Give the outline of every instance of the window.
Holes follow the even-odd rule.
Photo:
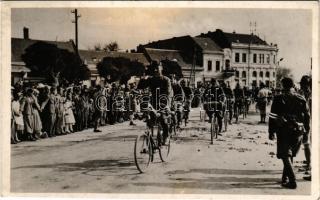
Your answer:
[[[242,62],[244,63],[248,62],[246,61],[247,57],[246,53],[243,53],[242,56]]]
[[[270,78],[268,77],[270,77],[270,72],[268,70],[266,73],[266,77]]]
[[[263,73],[264,72],[260,71],[259,76],[262,77],[263,77]]]
[[[275,72],[273,72],[273,77],[275,77]]]
[[[236,77],[239,77],[239,71],[236,71]]]
[[[257,54],[253,54],[253,63],[257,63]]]
[[[276,56],[274,54],[273,58],[273,62],[275,65],[276,61]]]
[[[240,62],[240,54],[239,53],[235,53],[235,62],[238,63]]]
[[[259,54],[259,63],[262,63],[262,55],[264,54]]]
[[[257,72],[255,71],[254,70],[252,76],[255,77],[257,77]]]
[[[216,71],[220,71],[220,61],[216,61]]]
[[[255,80],[252,81],[252,86],[255,87],[257,87],[257,81]]]
[[[270,87],[270,81],[267,80],[266,82],[266,86],[269,87]]]
[[[212,71],[212,61],[210,59],[208,62],[208,71]]]
[[[262,55],[262,63],[265,63],[264,60],[265,55],[264,54],[260,54]]]
[[[270,64],[270,55],[268,54],[267,53],[266,58],[267,64]]]
[[[246,72],[244,71],[242,71],[242,77],[245,78],[246,76]]]
[[[226,70],[229,70],[230,68],[230,60],[226,59],[228,60],[225,60],[225,66]]]

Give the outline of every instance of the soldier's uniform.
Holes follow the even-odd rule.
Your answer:
[[[306,137],[308,135],[310,127],[309,126],[309,122],[310,118],[309,113],[308,106],[304,97],[296,93],[287,91],[282,94],[275,96],[271,107],[271,111],[269,115],[269,138],[272,139],[275,132],[276,133],[277,139],[277,158],[282,159],[284,163],[284,167],[282,180],[284,182],[286,178],[289,178],[289,182],[293,183],[295,187],[291,185],[293,190],[296,186],[295,177],[290,161],[287,159],[295,157],[299,150],[302,142],[302,137]]]

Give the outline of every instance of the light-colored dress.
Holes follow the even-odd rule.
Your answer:
[[[22,112],[21,114],[20,111],[20,102],[18,101],[12,101],[11,107],[12,106],[13,117],[15,128],[16,131],[20,131],[24,129],[24,125]]]
[[[66,124],[70,124],[74,125],[75,124],[75,120],[74,115],[72,109],[73,105],[72,101],[68,100],[67,100],[64,105],[65,107],[65,122]]]

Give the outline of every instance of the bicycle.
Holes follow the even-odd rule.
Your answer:
[[[140,173],[145,173],[150,163],[154,161],[154,154],[158,151],[160,159],[163,163],[167,160],[170,152],[170,142],[171,134],[168,130],[167,144],[162,144],[163,138],[163,128],[160,121],[165,113],[161,112],[159,116],[150,117],[150,112],[147,116],[147,128],[144,134],[137,136],[134,147],[134,155],[135,165]],[[154,124],[150,124],[152,121],[152,119],[156,119]]]
[[[208,103],[204,103],[204,109],[206,110],[208,115],[210,119],[210,134],[211,144],[213,144],[213,140],[214,138],[217,139],[218,137],[219,131],[218,114],[219,116],[221,111],[222,113],[222,106],[220,102],[206,102]],[[211,117],[209,116],[210,114],[211,116]]]

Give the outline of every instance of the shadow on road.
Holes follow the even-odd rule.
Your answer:
[[[61,163],[45,165],[36,165],[24,166],[13,168],[13,169],[36,168],[47,168],[59,171],[60,172],[73,172],[78,171],[83,174],[93,176],[107,176],[116,175],[120,173],[122,175],[134,175],[138,174],[134,161],[132,159],[124,158],[119,158],[115,159],[95,160],[88,160],[83,162],[77,163]],[[127,173],[124,172],[129,172]]]
[[[250,177],[239,177],[231,176],[207,177],[207,176],[220,174],[227,175],[248,175],[246,176],[255,175],[277,174],[281,174],[281,171],[275,170],[245,170],[223,169],[192,169],[190,170],[176,170],[167,172],[166,175],[170,176],[169,180],[174,182],[164,183],[134,183],[135,185],[140,186],[145,186],[162,187],[176,189],[185,189],[183,193],[188,193],[188,189],[190,189],[190,194],[194,189],[211,190],[228,190],[238,188],[243,188],[266,189],[279,189],[279,178],[272,178]],[[200,173],[205,174],[206,177],[193,178],[188,178],[178,177],[174,178],[174,176],[185,176],[186,174],[190,177],[191,173]]]

